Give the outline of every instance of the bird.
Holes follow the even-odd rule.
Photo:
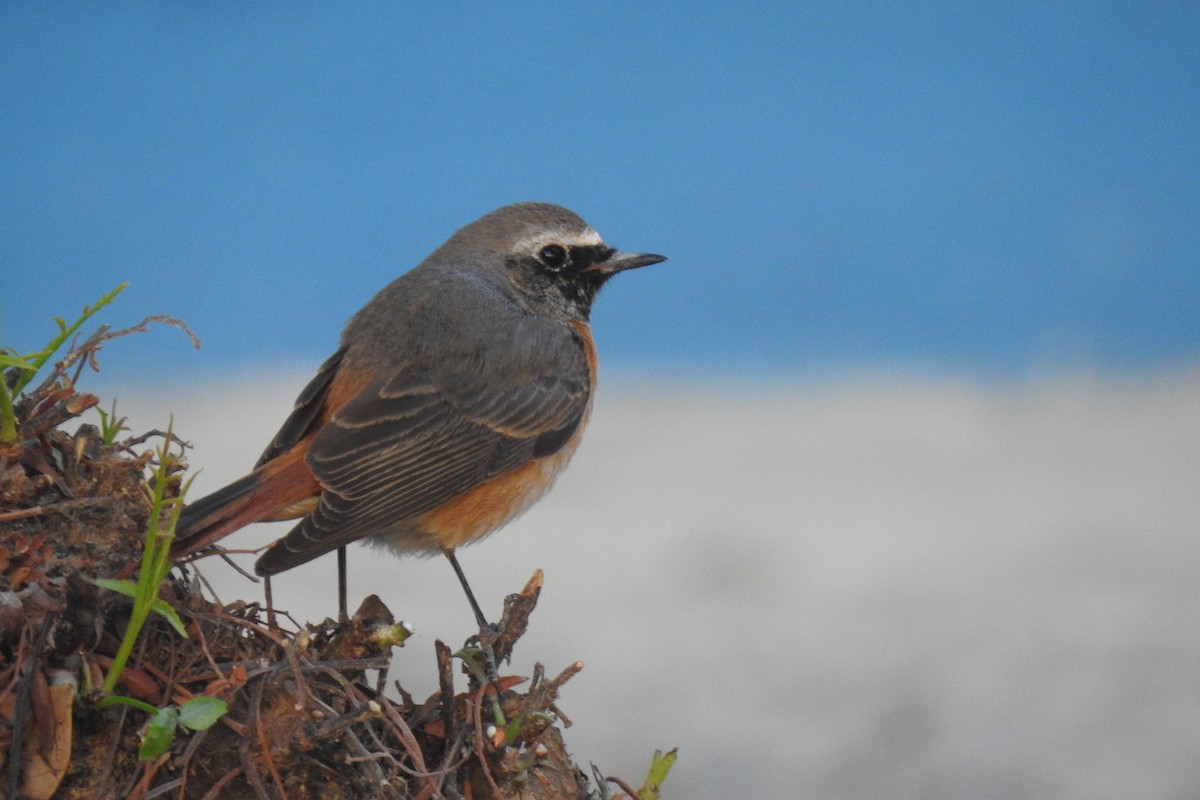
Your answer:
[[[573,211],[547,202],[522,202],[500,208],[461,228],[416,266],[389,283],[346,323],[337,350],[320,366],[250,473],[183,508],[176,526],[171,555],[177,560],[191,557],[240,528],[259,521],[299,520],[285,536],[269,545],[256,561],[255,572],[266,579],[337,549],[339,556],[339,611],[346,618],[345,546],[360,539],[385,546],[399,555],[446,555],[482,628],[487,624],[454,554],[458,548],[495,532],[527,509],[547,492],[576,450],[591,413],[597,380],[597,354],[589,323],[591,308],[602,287],[616,274],[667,260],[662,255],[618,251]]]

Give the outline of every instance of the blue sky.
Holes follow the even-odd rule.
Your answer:
[[[0,342],[32,350],[52,333],[50,316],[71,314],[122,280],[132,284],[104,320],[123,326],[155,312],[183,317],[205,343],[200,352],[166,329],[107,350],[104,367],[136,377],[153,357],[156,373],[186,374],[281,363],[314,366],[333,348],[345,317],[463,224],[499,205],[533,198],[561,203],[578,211],[618,247],[667,253],[670,262],[613,281],[593,316],[604,361],[640,371],[797,372],[894,365],[1018,375],[1058,368],[1155,369],[1200,361],[1200,7],[1194,3],[868,4],[645,4],[215,3],[3,4],[0,19]]]

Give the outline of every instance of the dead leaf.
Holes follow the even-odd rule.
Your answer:
[[[45,726],[42,719],[31,725],[22,756],[24,779],[21,789],[21,796],[34,800],[50,800],[65,776],[70,760],[72,748],[72,711],[75,694],[74,687],[68,683],[48,687],[50,724]],[[44,740],[43,728],[50,729],[50,739]]]

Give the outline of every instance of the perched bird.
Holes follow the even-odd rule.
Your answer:
[[[293,410],[250,473],[183,509],[172,554],[184,558],[252,522],[300,519],[293,529],[261,554],[254,569],[261,576],[273,575],[339,549],[340,610],[345,614],[344,545],[367,537],[400,553],[444,553],[451,561],[481,626],[487,624],[454,557],[454,549],[494,532],[542,497],[578,446],[590,412],[596,383],[597,356],[588,323],[591,307],[601,287],[616,273],[664,261],[664,256],[618,252],[572,211],[546,203],[517,203],[497,210],[462,228],[416,267],[389,284],[348,321],[338,348],[299,395]]]

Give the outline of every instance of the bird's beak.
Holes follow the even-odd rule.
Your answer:
[[[654,254],[630,253],[615,251],[608,258],[593,265],[591,269],[610,275],[619,272],[663,262],[667,260],[665,256]]]

